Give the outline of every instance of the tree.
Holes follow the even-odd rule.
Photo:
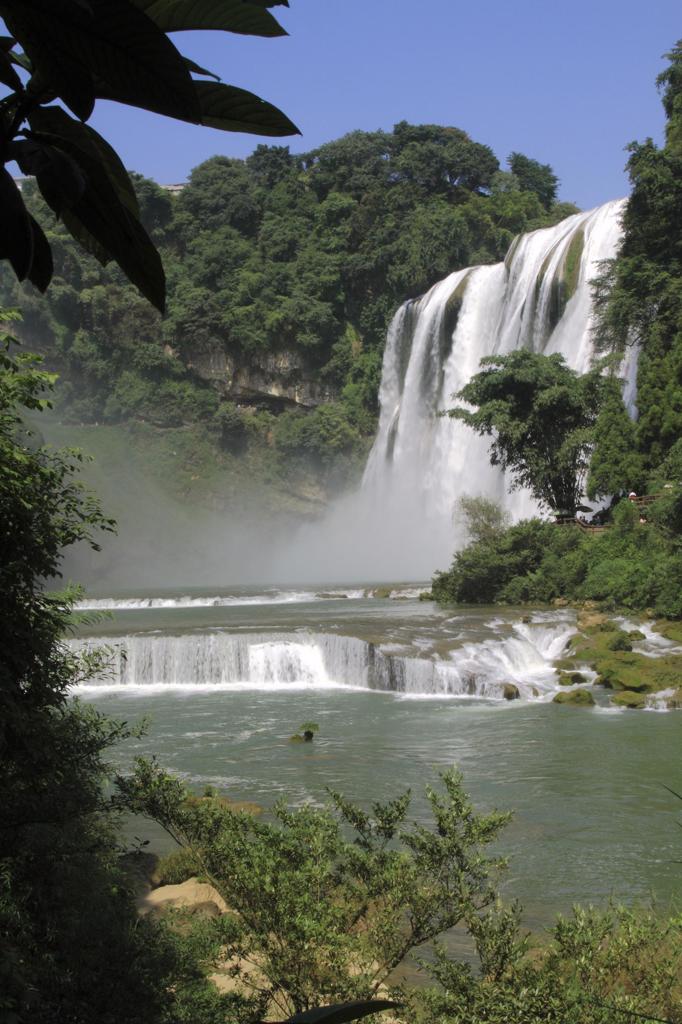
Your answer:
[[[183,30],[210,29],[267,36],[286,34],[268,9],[288,0],[224,0],[219,4],[170,0],[2,0],[0,13],[8,32],[0,50],[0,81],[9,91],[1,101],[0,137],[3,165],[0,171],[0,257],[9,260],[19,281],[27,279],[44,292],[54,274],[50,243],[35,218],[27,210],[21,193],[4,164],[15,159],[24,174],[34,176],[46,203],[82,246],[104,264],[113,259],[143,294],[162,311],[165,303],[165,278],[159,255],[142,223],[136,193],[115,151],[87,123],[97,99],[114,100],[177,119],[221,129],[274,136],[291,135],[299,131],[283,113],[250,92],[221,83],[217,77],[181,55],[167,34]],[[75,117],[53,102],[59,98]]]
[[[465,523],[468,536],[471,543],[486,542],[497,540],[510,524],[510,516],[498,503],[479,495],[475,496],[464,494],[459,498],[457,505]]]
[[[493,872],[503,863],[487,850],[510,816],[500,812],[478,815],[462,788],[461,777],[454,769],[441,774],[439,787],[426,789],[434,825],[407,824],[410,792],[384,804],[374,803],[370,814],[334,793],[331,807],[291,810],[279,802],[272,823],[260,821],[213,796],[198,798],[189,795],[180,781],[162,771],[154,762],[138,759],[134,775],[118,779],[130,809],[156,820],[186,849],[233,911],[223,921],[224,956],[235,964],[234,974],[246,991],[259,990],[272,1012],[303,1012],[320,1002],[370,998],[380,991],[390,973],[413,950],[461,922],[466,924],[496,900]]]
[[[606,380],[597,369],[581,376],[567,366],[561,355],[544,356],[521,349],[505,356],[489,356],[480,361],[483,367],[455,397],[477,408],[473,411],[459,406],[446,411],[448,415],[462,420],[480,434],[494,437],[490,448],[491,464],[510,471],[512,489],[527,487],[537,501],[552,510],[573,513],[580,501],[594,438],[594,429]]]
[[[682,389],[680,373],[682,356],[682,188],[682,39],[668,52],[669,65],[658,78],[666,117],[666,144],[660,149],[650,139],[629,145],[630,156],[627,167],[633,187],[623,217],[623,239],[616,258],[608,262],[596,283],[597,338],[602,348],[620,354],[629,346],[637,345],[640,351],[638,360],[636,445],[646,469],[650,472],[663,460],[682,432]]]
[[[518,152],[512,152],[507,160],[512,174],[516,176],[522,190],[534,192],[547,210],[556,202],[556,196],[559,180],[549,164],[543,164]]]
[[[620,494],[625,491],[640,490],[642,475],[642,460],[636,449],[636,434],[635,425],[626,410],[621,391],[621,381],[612,377],[605,382],[602,404],[595,425],[595,446],[592,454],[587,482],[587,494],[590,499]]]
[[[113,527],[94,500],[73,477],[81,457],[75,452],[55,452],[41,446],[20,420],[21,409],[37,414],[45,405],[54,376],[41,370],[37,356],[12,354],[13,339],[4,330],[0,336],[0,538],[0,912],[0,1020],[10,1022],[104,1024],[169,1024],[188,992],[206,985],[194,959],[180,953],[172,936],[139,920],[118,861],[118,811],[103,787],[110,775],[105,758],[109,746],[130,734],[130,729],[66,697],[73,684],[101,668],[101,656],[76,657],[62,641],[69,629],[75,592],[47,593],[57,580],[63,549],[79,542],[95,546],[94,531]],[[225,1006],[206,986],[203,1024],[224,1019]],[[15,312],[1,312],[2,325],[17,319]]]

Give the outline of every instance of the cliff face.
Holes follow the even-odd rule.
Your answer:
[[[213,385],[224,399],[247,405],[266,405],[278,410],[289,408],[311,409],[337,398],[337,391],[319,380],[319,372],[312,367],[300,352],[289,349],[251,353],[248,358],[237,358],[228,354],[219,339],[214,339],[199,350],[188,352],[185,365],[195,376]]]

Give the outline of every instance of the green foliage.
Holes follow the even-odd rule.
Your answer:
[[[463,518],[469,539],[473,543],[493,541],[499,537],[506,527],[510,526],[510,517],[499,504],[482,496],[461,495],[458,501],[458,511]]]
[[[455,554],[451,568],[434,575],[432,589],[434,599],[442,603],[545,603],[557,598],[600,601],[607,607],[621,607],[637,610],[651,608],[661,617],[676,618],[682,616],[682,556],[677,516],[677,499],[671,498],[654,503],[647,524],[639,524],[639,511],[629,501],[622,501],[615,510],[611,527],[598,535],[586,534],[577,528],[561,527],[535,519],[521,522],[490,536],[475,541]],[[674,503],[674,518],[667,503]]]
[[[662,920],[654,914],[613,907],[603,911],[592,908],[575,908],[571,916],[557,919],[548,948],[527,952],[528,944],[520,933],[518,908],[499,908],[472,927],[481,970],[451,960],[444,949],[439,949],[435,963],[423,964],[439,985],[413,992],[411,1019],[418,1024],[566,1024],[612,1024],[617,1020],[660,1020],[675,1024],[680,1020],[679,999],[679,974],[682,958],[682,938],[678,922]]]
[[[546,209],[550,209],[556,200],[556,194],[559,182],[550,165],[540,163],[518,152],[513,152],[508,159],[511,172],[517,180],[521,189],[525,191],[534,192]]]
[[[633,490],[640,491],[643,473],[641,458],[636,450],[635,437],[635,425],[628,415],[622,397],[620,383],[616,378],[608,378],[604,385],[599,413],[594,427],[595,445],[590,462],[586,491],[590,499],[628,493]]]
[[[307,415],[297,412],[286,412],[277,418],[275,429],[275,442],[278,449],[284,453],[305,459],[311,459],[324,466],[336,461],[340,455],[350,456],[362,450],[360,434],[349,421],[348,414],[343,405],[320,405]]]
[[[659,77],[658,83],[663,89],[663,103],[667,118],[665,147],[659,148],[650,140],[631,144],[628,169],[633,188],[623,217],[624,237],[617,257],[606,266],[597,283],[598,336],[603,348],[621,353],[626,346],[636,344],[640,347],[637,381],[637,402],[639,413],[636,430],[636,447],[646,471],[653,471],[678,439],[682,428],[682,255],[679,244],[680,228],[682,224],[682,75],[682,41],[668,54],[669,66]]]
[[[46,203],[80,245],[104,264],[113,258],[131,282],[161,311],[165,302],[165,278],[158,252],[141,222],[139,206],[130,181],[115,151],[86,123],[98,98],[116,101],[189,122],[226,130],[279,136],[298,133],[296,128],[280,111],[251,93],[221,83],[192,78],[192,74],[215,77],[180,54],[166,33],[199,28],[272,36],[284,33],[273,16],[259,3],[191,4],[162,0],[56,0],[50,4],[29,4],[6,0],[0,7],[8,35],[3,46],[3,118],[1,130],[3,165],[0,176],[3,245],[2,258],[9,260],[19,281],[26,279],[45,292],[54,271],[51,241],[26,207],[22,194],[3,164],[15,159],[24,174],[34,176]],[[53,102],[58,98],[74,113],[75,119]]]
[[[154,872],[154,879],[160,885],[174,885],[183,883],[192,877],[201,875],[201,867],[190,851],[180,848],[160,858]]]
[[[486,604],[532,600],[527,591],[533,590],[533,597],[540,588],[537,573],[554,538],[555,529],[552,524],[543,523],[538,520],[528,520],[501,531],[496,531],[457,552],[450,571],[437,573],[433,578],[432,591],[434,599],[442,603],[481,603]],[[537,600],[548,599],[537,596]],[[547,581],[548,589],[552,585]]]
[[[105,754],[112,744],[131,734],[129,728],[67,698],[70,686],[101,668],[102,655],[75,656],[62,641],[68,631],[76,592],[49,593],[60,573],[62,550],[80,541],[96,547],[93,532],[113,527],[75,478],[80,455],[44,449],[20,421],[24,409],[37,413],[48,403],[45,393],[54,378],[40,369],[37,357],[11,354],[11,339],[4,332],[0,341],[0,513],[4,524],[0,565],[0,778],[3,796],[0,811],[0,1019],[45,1024],[64,1019],[77,1024],[172,1023],[176,1006],[207,984],[195,961],[182,956],[165,933],[140,920],[118,863],[118,809],[104,788],[110,777]],[[221,1019],[222,1008],[214,1003],[213,1012],[195,1020],[212,1024]],[[16,318],[15,313],[0,314],[3,324]]]
[[[234,972],[247,992],[257,984],[246,965],[258,964],[258,987],[278,1012],[304,1011],[319,1002],[367,998],[374,995],[409,951],[486,908],[494,901],[492,874],[501,862],[486,851],[509,817],[499,813],[476,815],[455,770],[441,774],[441,787],[427,790],[433,821],[432,828],[407,823],[409,793],[385,804],[375,803],[369,814],[335,793],[329,809],[306,807],[293,811],[276,804],[270,824],[252,819],[212,800],[187,800],[182,784],[150,762],[139,760],[134,776],[118,780],[130,808],[155,818],[199,859],[206,874],[235,914],[225,916],[223,937],[226,957],[240,959]]]
[[[579,503],[594,435],[594,428],[602,395],[607,384],[597,369],[581,376],[567,367],[561,355],[543,356],[524,349],[505,356],[489,356],[480,361],[484,368],[469,381],[455,397],[477,407],[474,411],[461,407],[448,410],[448,415],[462,420],[479,434],[493,436],[490,451],[491,463],[511,472],[512,487],[527,487],[538,501],[554,511],[573,512]]]

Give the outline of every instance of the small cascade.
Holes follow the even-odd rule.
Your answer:
[[[198,633],[182,635],[136,634],[120,638],[103,638],[68,641],[74,651],[105,647],[109,653],[109,668],[80,687],[84,692],[103,689],[248,687],[264,689],[354,687],[384,691],[415,697],[468,696],[497,699],[504,698],[506,684],[515,684],[521,696],[531,700],[556,690],[556,676],[552,664],[576,629],[572,622],[560,620],[549,623],[515,625],[510,636],[461,645],[444,658],[395,653],[356,637],[313,633],[267,634]]]
[[[515,519],[536,512],[536,506],[527,492],[509,492],[509,484],[500,470],[489,465],[489,439],[480,437],[460,421],[437,415],[453,404],[452,398],[478,370],[482,357],[523,348],[545,354],[560,353],[574,370],[586,372],[593,358],[591,286],[601,262],[615,254],[620,238],[624,201],[615,201],[589,212],[574,215],[554,226],[517,237],[502,263],[459,270],[398,310],[390,327],[383,359],[378,430],[359,493],[338,503],[324,522],[300,533],[283,564],[283,579],[290,563],[301,566],[311,555],[322,577],[366,579],[394,577],[423,579],[449,564],[454,549],[466,540],[462,524],[457,521],[457,501],[462,494],[484,495],[503,504]],[[627,380],[626,401],[634,409],[635,356],[631,354],[621,373]]]

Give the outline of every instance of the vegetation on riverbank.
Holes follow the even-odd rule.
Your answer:
[[[506,604],[547,603],[560,599],[577,602],[595,601],[607,609],[623,608],[634,611],[650,609],[655,616],[673,619],[682,618],[682,538],[679,519],[682,508],[682,489],[677,487],[649,506],[646,523],[641,523],[638,508],[626,499],[615,507],[611,524],[601,532],[583,531],[577,526],[557,526],[552,522],[530,519],[508,527],[503,523],[455,554],[451,568],[435,574],[432,587],[433,598],[442,603]]]
[[[208,884],[197,897],[204,901],[209,891],[215,907],[203,924],[205,968],[218,985],[239,1001],[243,1020],[277,1017],[315,1002],[389,994],[403,1004],[391,1014],[392,1020],[428,1024],[609,1024],[628,1015],[678,1024],[682,1019],[682,930],[679,919],[620,907],[575,909],[570,916],[556,920],[549,941],[537,942],[522,930],[520,905],[501,903],[497,885],[503,863],[486,849],[506,820],[506,815],[475,813],[455,772],[444,773],[439,786],[428,790],[434,822],[429,828],[408,823],[409,793],[366,812],[335,794],[327,808],[309,806],[292,811],[280,803],[269,822],[258,822],[210,796],[199,800],[152,762],[141,761],[121,785],[131,807],[157,819],[181,845],[172,859],[178,879],[199,873]],[[422,943],[457,921],[470,940],[472,961],[456,960],[438,940],[431,956],[419,959],[421,982],[416,988],[391,970]],[[152,905],[174,904],[179,892],[157,890]],[[171,910],[166,919],[176,928],[187,930],[187,916]]]

